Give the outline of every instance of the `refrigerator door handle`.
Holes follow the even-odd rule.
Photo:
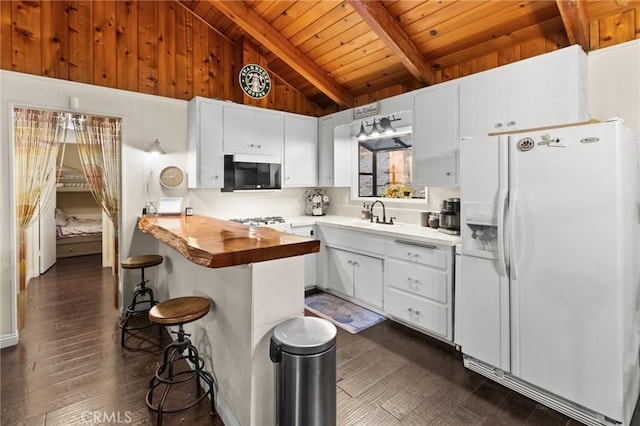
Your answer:
[[[498,248],[497,271],[500,276],[507,277],[508,275],[508,269],[507,254],[505,249],[506,245],[505,230],[507,215],[506,211],[508,190],[505,188],[500,188],[498,192],[498,222],[497,226],[498,236]]]
[[[510,249],[509,255],[509,273],[512,280],[518,280],[516,252],[516,241],[515,237],[516,231],[516,220],[518,195],[516,189],[512,188],[510,192],[509,211],[510,218],[508,226],[508,234],[507,236]],[[522,238],[520,238],[521,242]]]

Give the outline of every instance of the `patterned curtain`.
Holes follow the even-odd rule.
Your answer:
[[[96,201],[102,208],[113,224],[114,230],[118,230],[119,195],[120,179],[120,151],[121,123],[120,119],[89,116],[73,116],[73,121],[79,154],[83,170],[89,184],[90,190]]]
[[[78,146],[78,150],[83,170],[88,182],[91,193],[113,224],[114,234],[113,248],[114,304],[115,309],[119,307],[119,286],[118,282],[119,248],[118,234],[119,224],[119,204],[120,170],[121,161],[120,154],[121,128],[121,120],[116,118],[88,116],[74,116],[72,120]]]
[[[56,112],[16,107],[13,111],[15,187],[16,214],[19,237],[18,265],[19,269],[18,306],[18,329],[24,322],[24,308],[26,284],[26,230],[39,216],[40,212],[45,211],[53,196],[57,178],[55,164],[60,144],[64,142],[66,135],[65,118],[64,114]]]

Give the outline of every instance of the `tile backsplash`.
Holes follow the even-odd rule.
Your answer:
[[[222,193],[218,190],[196,189],[188,190],[184,202],[193,208],[194,213],[221,218],[243,218],[255,216],[283,216],[287,217],[304,215],[305,206],[304,193],[308,188],[290,188],[279,191]],[[459,197],[459,188],[432,187],[428,189],[428,199],[422,203],[404,203],[400,201],[384,200],[388,218],[394,216],[397,222],[419,224],[421,211],[440,211],[440,202],[446,198]],[[327,194],[330,198],[330,204],[327,213],[331,215],[336,215],[352,217],[360,217],[363,201],[359,200],[351,200],[350,188],[325,188]],[[372,203],[367,201],[368,206]]]

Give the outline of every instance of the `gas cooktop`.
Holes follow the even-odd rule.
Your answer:
[[[285,219],[280,216],[270,216],[266,217],[256,217],[236,219],[230,219],[230,221],[252,226],[260,226],[276,224],[281,224],[286,223]]]

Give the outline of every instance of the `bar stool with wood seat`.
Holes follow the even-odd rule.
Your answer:
[[[205,316],[210,310],[210,301],[206,298],[194,296],[189,296],[166,300],[152,307],[149,313],[150,320],[157,324],[168,326],[179,326],[178,332],[171,331],[177,335],[177,339],[164,349],[163,363],[156,371],[155,376],[151,379],[146,399],[147,406],[152,410],[158,413],[157,424],[161,426],[163,413],[173,413],[193,407],[208,396],[210,397],[210,414],[215,415],[214,389],[215,383],[212,375],[203,369],[205,361],[199,355],[197,349],[188,338],[189,334],[184,333],[183,325],[197,320]],[[171,387],[194,379],[197,394],[186,402],[181,400],[182,405],[165,407]],[[154,404],[154,392],[162,393],[157,404]],[[205,393],[200,386],[201,381],[206,387]],[[193,369],[185,362],[179,362],[183,360],[189,361]]]
[[[152,326],[154,323],[146,322],[142,325],[130,325],[129,323],[132,318],[147,314],[151,308],[158,303],[154,298],[153,290],[146,286],[148,280],[145,280],[145,268],[156,266],[163,263],[163,257],[159,255],[141,255],[129,257],[120,263],[123,269],[141,269],[141,280],[134,292],[132,301],[125,310],[124,317],[120,323],[121,333],[121,346],[124,347],[125,337],[126,332]]]

